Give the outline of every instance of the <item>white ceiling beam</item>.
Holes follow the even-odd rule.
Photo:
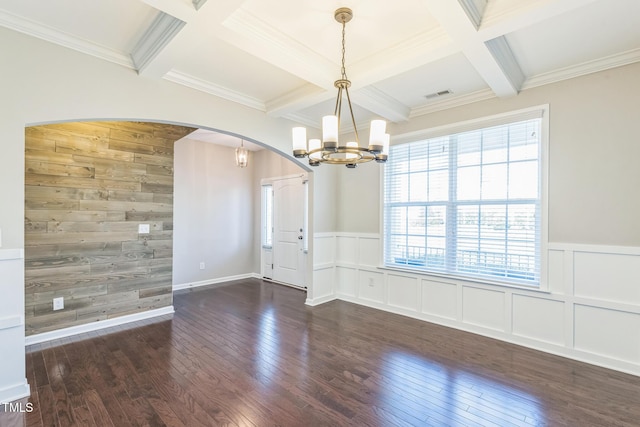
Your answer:
[[[182,0],[141,0],[150,5],[159,9],[164,17],[159,19],[164,21],[164,32],[159,28],[150,28],[141,42],[146,48],[134,53],[136,57],[144,58],[144,61],[140,60],[142,67],[137,70],[139,74],[148,77],[160,78],[166,75],[174,66],[178,59],[187,53],[193,53],[194,47],[199,39],[201,34],[209,32],[212,26],[217,26],[242,4],[244,0],[226,0],[222,2],[207,2],[199,1],[197,5],[186,3]]]
[[[409,109],[403,104],[391,99],[387,96],[377,96],[371,95],[377,90],[372,86],[378,82],[453,54],[457,51],[450,38],[441,30],[436,30],[422,33],[399,44],[378,52],[352,65],[347,64],[347,70],[352,82],[351,92],[354,96],[353,103],[371,111],[390,121],[404,121],[408,119]],[[338,69],[332,64],[330,85],[314,86],[315,90],[311,88],[303,88],[267,103],[267,111],[269,115],[277,117],[289,116],[295,112],[336,96],[336,90],[332,82],[339,77]],[[282,67],[285,65],[280,62],[273,65]],[[363,96],[359,96],[360,90],[364,91]],[[313,66],[312,62],[306,64]]]
[[[449,35],[461,48],[463,53],[496,95],[500,97],[512,96],[517,94],[524,79],[518,65],[505,40],[487,43],[478,36],[476,18],[472,20],[469,16],[476,16],[478,12],[478,4],[470,0],[460,0],[455,8],[453,2],[444,2],[440,0],[426,0],[427,6],[434,17]],[[474,10],[469,10],[470,6]]]
[[[482,21],[487,4],[487,0],[458,0],[463,8],[463,10],[467,13],[468,17],[472,22],[477,29],[479,28]]]
[[[160,12],[138,42],[131,53],[135,66],[139,74],[142,74],[147,67],[151,64],[155,57],[159,55],[162,51],[180,31],[186,23],[174,17],[163,12]]]

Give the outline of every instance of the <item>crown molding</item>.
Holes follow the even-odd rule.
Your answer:
[[[144,70],[162,50],[178,33],[183,28],[186,23],[174,17],[163,12],[160,12],[138,42],[132,52],[131,56],[138,72]]]
[[[409,119],[410,109],[408,107],[382,91],[372,86],[368,86],[360,89],[355,94],[353,103],[358,105],[381,116],[386,119],[395,122],[407,121]]]
[[[482,90],[463,95],[448,98],[431,102],[425,105],[413,108],[409,115],[409,119],[411,119],[424,115],[436,112],[461,106],[489,99],[496,98],[496,96],[492,90],[487,88]]]
[[[171,70],[163,76],[164,79],[181,85],[225,99],[261,111],[266,111],[265,103],[260,100],[222,86],[189,75],[175,70]]]
[[[116,64],[132,69],[135,69],[134,63],[129,54],[98,44],[79,38],[68,33],[63,32],[38,22],[23,18],[0,10],[0,26],[55,44]]]
[[[335,64],[323,56],[314,51],[296,39],[291,37],[244,8],[238,8],[222,22],[226,31],[219,34],[223,39],[233,45],[279,68],[287,71],[317,86],[329,89],[333,87],[334,78],[332,78]]]
[[[601,71],[634,63],[640,62],[640,48],[612,55],[602,58],[563,68],[549,72],[539,74],[526,79],[522,85],[522,89],[527,89],[545,85]]]

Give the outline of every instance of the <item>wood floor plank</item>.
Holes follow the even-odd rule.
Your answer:
[[[638,426],[640,417],[640,378],[412,319],[336,300],[313,308],[305,306],[305,292],[249,278],[222,286],[177,292],[173,298],[176,314],[27,348],[27,378],[32,387],[33,412],[26,415],[27,425],[42,426],[82,425],[113,426],[145,425],[192,426],[449,426]],[[0,426],[7,415],[0,413]]]

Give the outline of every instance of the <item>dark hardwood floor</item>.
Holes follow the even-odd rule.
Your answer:
[[[298,290],[251,279],[216,288],[175,294],[176,315],[27,348],[27,376],[33,394],[21,402],[24,412],[0,412],[0,426],[61,426],[78,425],[101,426],[216,426],[428,426],[640,426],[640,377],[619,373],[432,324],[339,301],[312,308],[304,306],[305,294]]]

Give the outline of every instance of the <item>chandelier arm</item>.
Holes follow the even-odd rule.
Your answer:
[[[357,142],[359,145],[359,137],[357,128],[353,111],[349,93],[348,87],[345,87],[345,92],[346,92],[349,109],[354,130],[356,143]]]

